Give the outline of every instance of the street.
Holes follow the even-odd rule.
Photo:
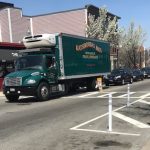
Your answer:
[[[9,103],[4,96],[0,96],[0,149],[3,150],[141,150],[144,145],[150,138],[150,89],[150,79],[146,79],[143,81],[135,82],[130,85],[130,97],[129,106],[127,106],[128,94],[127,96],[128,85],[118,86],[111,86],[105,89],[100,93],[99,91],[74,93],[61,97],[54,97],[47,101],[38,102],[32,97],[21,97],[19,102]],[[111,92],[112,96],[112,131],[109,131],[108,120],[108,96]]]

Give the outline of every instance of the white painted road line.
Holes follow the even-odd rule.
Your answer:
[[[80,98],[88,96],[93,95],[100,93],[100,92],[97,91],[95,92],[88,93],[77,97],[81,97]]]
[[[71,127],[70,131],[71,130],[83,131],[92,132],[98,133],[111,134],[121,135],[134,136],[140,136],[140,134],[128,133],[120,132],[116,132],[110,131],[112,132],[107,131],[97,130],[83,129],[72,129]]]
[[[127,97],[128,93],[124,94],[120,96],[116,96],[119,98]],[[130,92],[129,94],[131,95],[137,92]]]
[[[131,118],[119,113],[115,112],[111,113],[114,114],[112,115],[123,120],[138,127],[141,128],[150,128],[150,126],[146,124],[143,123]]]
[[[108,112],[102,115],[97,117],[85,122],[78,125],[74,127],[70,128],[70,130],[76,130],[81,127],[87,124],[97,120],[108,115]],[[142,96],[143,97],[129,104],[133,104],[138,102],[142,100],[148,96],[150,95],[150,93],[146,93],[148,94],[145,94]],[[112,111],[115,112],[124,108],[128,106],[125,105],[123,106],[118,108]]]
[[[148,94],[145,94],[139,97],[142,98],[144,97],[145,98],[149,96],[150,94],[150,93],[146,93]]]
[[[107,96],[110,94],[114,94],[118,92],[112,92],[105,94],[104,94],[96,97],[101,98]]]
[[[139,102],[150,105],[150,102],[144,100],[140,100]]]
[[[66,96],[68,97],[64,96],[63,98],[94,98],[92,99],[101,98],[108,98],[108,95],[111,94],[112,94],[112,99],[113,98],[117,99],[124,98],[122,99],[127,98],[127,93],[123,92],[103,92],[101,93],[98,91],[95,92],[89,92],[85,94],[72,96]],[[130,95],[137,93],[140,93],[145,95],[137,96],[130,96],[130,98],[137,98],[137,99],[145,97],[143,98],[150,98],[150,97],[147,96],[150,96],[150,93],[142,92],[138,91],[140,92],[130,92]],[[123,93],[122,95],[118,96],[113,96],[113,94],[115,94],[116,93],[120,94]],[[147,94],[144,94],[145,93]],[[96,95],[97,94],[99,95]],[[94,95],[96,96],[93,96]]]
[[[108,112],[102,115],[97,117],[85,122],[78,125],[70,129],[75,129],[80,128],[80,127],[85,125],[89,123],[97,120],[108,115]],[[143,99],[149,94],[150,94],[150,93],[146,94],[142,97],[142,98],[135,101],[129,104],[133,104]],[[115,112],[122,109],[126,107],[126,105],[123,106],[118,108],[112,111],[114,111]]]
[[[107,113],[106,113],[102,115],[97,117],[85,122],[78,125],[72,128],[69,129],[74,130],[75,130],[81,127],[82,126],[83,126],[89,123],[97,120],[109,114]]]
[[[87,97],[79,97],[82,98],[90,98],[95,99],[102,98],[106,99],[107,98],[108,100],[108,95],[108,94],[104,96],[106,97],[97,97],[99,96],[95,97],[91,96]],[[119,97],[115,96],[117,97],[111,97],[114,99],[127,99],[127,97]],[[129,98],[136,99],[141,98],[139,97],[131,97]],[[66,98],[79,98],[77,97],[65,97]],[[149,98],[150,98],[150,97],[146,97]],[[63,97],[63,98],[64,98],[64,97]]]

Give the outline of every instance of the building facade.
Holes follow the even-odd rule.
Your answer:
[[[34,16],[27,16],[23,15],[22,10],[21,8],[14,7],[14,5],[9,3],[4,3],[0,2],[0,42],[21,42],[24,36],[31,35],[46,33],[60,33],[60,32],[77,35],[82,36],[86,36],[86,26],[88,22],[88,15],[91,14],[96,16],[97,18],[99,15],[99,8],[92,5],[87,5],[83,8],[75,9],[71,10],[45,14]],[[114,64],[116,61],[117,54],[116,51],[111,50],[111,59],[112,69],[114,68]],[[110,13],[108,13],[108,15],[115,16],[117,16]],[[116,18],[120,19],[119,17]]]

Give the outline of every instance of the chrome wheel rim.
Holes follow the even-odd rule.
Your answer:
[[[41,93],[42,97],[47,97],[48,95],[48,90],[46,86],[43,86],[41,89]]]

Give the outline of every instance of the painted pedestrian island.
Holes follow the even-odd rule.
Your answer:
[[[125,105],[116,109],[112,110],[111,119],[112,123],[111,124],[109,123],[110,121],[110,117],[109,119],[110,113],[108,112],[106,113],[96,117],[92,119],[82,123],[70,129],[73,130],[91,132],[101,133],[110,134],[115,134],[133,136],[140,136],[144,130],[149,130],[150,132],[150,122],[146,122],[149,120],[149,107],[150,101],[146,100],[148,99],[145,100],[146,97],[150,95],[150,93],[148,93],[144,95],[139,99],[130,103],[129,102],[129,106]],[[110,125],[111,125],[111,129],[110,126]]]

